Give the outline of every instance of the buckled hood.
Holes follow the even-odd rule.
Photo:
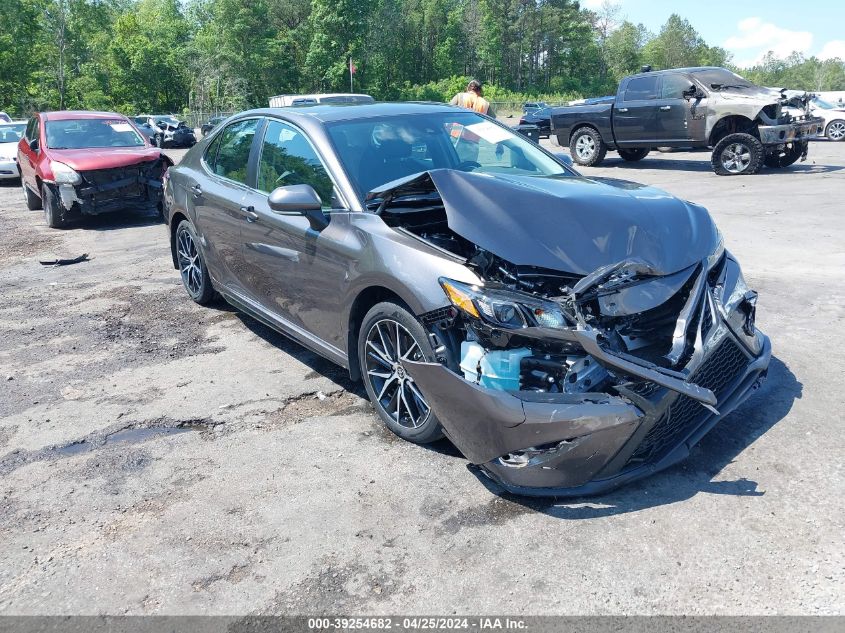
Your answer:
[[[670,274],[684,269],[708,256],[718,247],[719,233],[705,208],[678,199],[658,189],[621,180],[601,178],[504,176],[442,169],[428,172],[386,185],[368,196],[372,199],[400,193],[405,188],[419,188],[424,179],[430,179],[439,194],[446,212],[448,225],[456,234],[514,264],[540,267],[584,276],[601,267],[634,258],[641,260],[656,274]]]

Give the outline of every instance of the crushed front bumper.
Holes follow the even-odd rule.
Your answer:
[[[125,167],[102,170],[80,172],[83,182],[78,185],[53,185],[65,211],[70,214],[97,215],[119,211],[154,211],[159,209],[162,199],[162,174],[166,164],[162,158],[152,162],[147,162]]]
[[[821,135],[824,129],[824,120],[820,118],[813,118],[805,120],[782,125],[762,126],[758,126],[761,142],[765,145],[773,145],[806,140]]]
[[[718,412],[692,397],[653,383],[635,383],[620,396],[597,393],[571,394],[497,391],[477,386],[438,363],[405,362],[406,368],[422,390],[447,435],[462,453],[509,492],[522,495],[567,497],[599,494],[662,470],[684,459],[691,448],[721,419],[740,405],[765,377],[772,352],[768,338],[758,332],[759,353],[755,354],[727,329],[688,380],[716,394]]]

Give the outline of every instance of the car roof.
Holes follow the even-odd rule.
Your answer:
[[[716,70],[728,70],[723,67],[711,66],[704,67],[689,67],[665,69],[641,73],[637,73],[631,76],[642,76],[659,75],[673,73],[682,73],[693,74],[697,72]]]
[[[289,118],[306,118],[315,119],[323,123],[386,116],[418,114],[444,112],[453,112],[457,107],[439,103],[409,102],[392,102],[388,103],[360,104],[340,104],[318,105],[306,107],[263,108],[249,111],[250,114],[260,114],[264,115],[283,114]]]
[[[46,120],[56,121],[61,120],[88,119],[113,119],[117,118],[122,119],[126,118],[125,115],[113,112],[95,111],[83,111],[68,110],[64,111],[50,111],[41,113],[42,117]]]
[[[26,120],[13,120],[9,121],[0,121],[0,125],[25,125],[29,122]]]

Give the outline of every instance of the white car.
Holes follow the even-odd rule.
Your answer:
[[[830,141],[845,141],[845,108],[836,106],[814,95],[810,102],[811,112],[814,116],[823,118],[825,122],[824,134]]]
[[[26,121],[13,121],[9,122],[0,122],[0,180],[20,178],[17,163],[17,150],[19,141],[25,131],[27,123]]]

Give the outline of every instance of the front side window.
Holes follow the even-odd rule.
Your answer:
[[[511,130],[473,112],[456,110],[448,113],[441,112],[368,118],[363,120],[338,122],[328,126],[329,135],[346,170],[362,196],[388,182],[428,170],[441,168],[519,176],[553,177],[573,174],[531,142]]]
[[[671,74],[667,74],[662,77],[660,99],[684,99],[684,91],[688,90],[693,85],[691,80],[683,75]]]
[[[653,76],[637,77],[631,79],[627,85],[624,97],[624,101],[634,101],[655,99],[657,95],[657,88],[658,76],[654,75]]]
[[[307,184],[313,187],[323,202],[324,207],[334,207],[338,205],[334,193],[334,186],[322,162],[311,145],[302,132],[277,120],[269,120],[265,132],[258,169],[258,190],[268,194],[278,187],[297,184]]]
[[[74,149],[112,147],[137,147],[144,146],[144,140],[128,121],[120,119],[70,119],[66,120],[46,121],[46,139],[47,147],[54,149]]]
[[[247,119],[235,122],[226,127],[220,135],[219,146],[214,163],[209,165],[214,173],[225,178],[241,183],[246,184],[247,180],[247,166],[251,148],[258,124],[259,119]]]

